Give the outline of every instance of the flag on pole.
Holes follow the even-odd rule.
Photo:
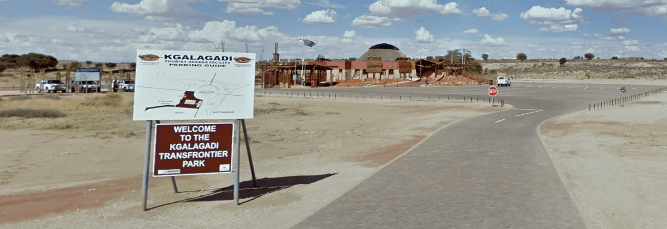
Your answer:
[[[312,41],[304,38],[305,39],[302,39],[305,46],[311,47],[315,46],[315,42]]]

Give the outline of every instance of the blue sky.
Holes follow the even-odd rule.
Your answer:
[[[409,57],[420,58],[445,54],[447,50],[463,48],[470,50],[475,58],[481,59],[481,55],[487,53],[491,59],[515,58],[517,53],[526,53],[529,59],[540,58],[572,58],[589,52],[601,58],[638,56],[659,59],[667,58],[667,0],[615,0],[509,1],[497,0],[475,1],[395,0],[353,1],[317,0],[19,0],[0,0],[0,54],[10,53],[19,54],[34,52],[52,55],[62,60],[113,62],[133,62],[137,49],[153,49],[215,51],[215,44],[224,41],[226,51],[245,52],[246,48],[264,59],[269,59],[274,50],[274,42],[278,42],[281,58],[314,58],[320,55],[335,59],[361,56],[370,46],[379,43],[389,43],[396,46]],[[306,38],[317,43],[314,47],[304,47],[299,38]]]

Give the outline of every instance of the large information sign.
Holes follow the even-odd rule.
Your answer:
[[[101,70],[98,68],[76,68],[75,70],[75,74],[74,81],[99,81],[100,79],[100,74]]]
[[[194,124],[157,124],[155,130],[156,138],[154,147],[155,151],[153,159],[153,177],[168,176],[191,175],[225,173],[230,173],[232,170],[232,150],[234,123],[198,123]]]
[[[136,72],[133,120],[185,120],[216,119],[253,119],[254,97],[255,53],[179,51],[157,50],[137,50]]]

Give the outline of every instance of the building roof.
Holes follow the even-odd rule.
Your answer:
[[[380,43],[382,44],[377,44],[373,46],[356,61],[368,61],[368,57],[381,57],[383,61],[396,61],[397,58],[402,57],[407,57],[395,46],[390,44],[384,43]]]

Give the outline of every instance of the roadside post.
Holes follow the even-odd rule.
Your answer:
[[[626,87],[621,87],[620,90],[623,94],[623,107],[625,107],[625,97]]]
[[[255,54],[250,53],[181,51],[169,50],[137,50],[133,121],[147,121],[146,134],[146,143],[142,184],[143,211],[147,210],[148,183],[150,175],[154,177],[170,177],[175,193],[179,192],[174,176],[234,173],[234,205],[239,205],[240,161],[240,132],[242,127],[253,181],[253,186],[257,186],[247,133],[245,126],[245,119],[252,119],[254,108],[254,88]],[[165,120],[236,120],[233,122],[159,123]]]
[[[498,91],[498,89],[494,86],[490,86],[488,89],[488,93],[492,98],[492,107],[496,105],[494,105],[495,101],[495,96],[497,95]]]

